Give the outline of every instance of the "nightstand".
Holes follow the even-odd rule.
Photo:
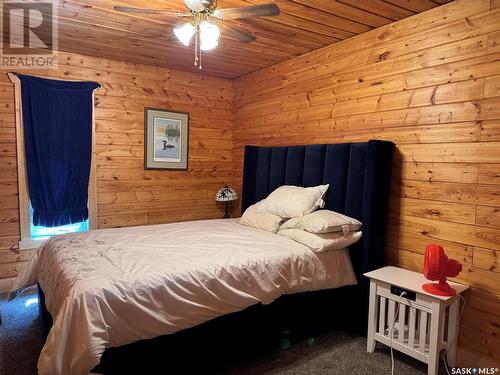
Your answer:
[[[395,267],[389,266],[363,274],[370,279],[370,293],[368,326],[367,347],[367,352],[373,352],[377,341],[386,345],[391,346],[390,330],[393,326],[392,348],[428,364],[428,375],[434,375],[438,372],[440,352],[447,349],[447,361],[450,366],[455,366],[456,356],[458,324],[460,305],[460,294],[467,290],[468,286],[452,282],[448,282],[457,292],[456,296],[446,297],[429,294],[422,289],[423,284],[429,282],[423,274]],[[403,291],[407,292],[405,297],[399,297]]]

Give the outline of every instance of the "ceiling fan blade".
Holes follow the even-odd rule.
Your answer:
[[[244,43],[250,43],[256,40],[256,36],[253,35],[249,33],[236,28],[224,23],[220,23],[221,27],[227,30],[229,33],[240,41]]]
[[[279,7],[273,3],[268,3],[270,4],[265,4],[253,6],[240,7],[232,8],[228,8],[216,9],[214,12],[214,16],[223,19],[236,19],[253,17],[272,16],[276,16],[280,14]]]
[[[183,16],[184,14],[180,12],[172,10],[166,9],[155,9],[139,8],[123,6],[114,6],[114,10],[122,12],[133,13],[157,14],[165,14],[175,16]]]

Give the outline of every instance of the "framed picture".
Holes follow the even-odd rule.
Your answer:
[[[144,143],[145,147],[145,169],[182,170],[187,170],[188,166],[189,113],[162,110],[164,109],[146,108],[144,116],[145,120],[145,139]]]

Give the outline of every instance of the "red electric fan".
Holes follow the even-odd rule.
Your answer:
[[[456,294],[456,291],[446,282],[446,277],[456,277],[462,270],[462,264],[453,259],[448,259],[444,251],[443,247],[435,244],[431,244],[426,247],[424,262],[424,275],[426,279],[434,281],[439,281],[439,283],[428,283],[423,285],[422,288],[427,292],[435,295],[446,296],[452,296]]]

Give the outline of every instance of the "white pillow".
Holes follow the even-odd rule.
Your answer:
[[[282,225],[281,229],[299,229],[313,233],[322,233],[341,232],[345,234],[357,231],[361,229],[361,222],[355,219],[333,211],[324,209],[325,210],[319,210],[300,217],[290,219]]]
[[[330,185],[321,185],[306,188],[297,186],[285,185],[278,188],[271,193],[262,203],[257,209],[258,212],[263,213],[270,213],[285,218],[290,218],[299,217],[314,211],[319,208],[323,208],[325,203],[322,199]]]
[[[267,213],[261,213],[257,212],[257,208],[261,205],[262,201],[248,207],[243,214],[239,221],[240,224],[258,229],[264,230],[269,232],[276,233],[283,219],[279,216],[273,214]]]
[[[311,233],[297,229],[285,229],[279,230],[278,234],[282,235],[301,243],[316,252],[320,252],[330,250],[342,249],[358,241],[362,235],[362,231],[352,232],[345,235],[341,232],[318,234]]]

